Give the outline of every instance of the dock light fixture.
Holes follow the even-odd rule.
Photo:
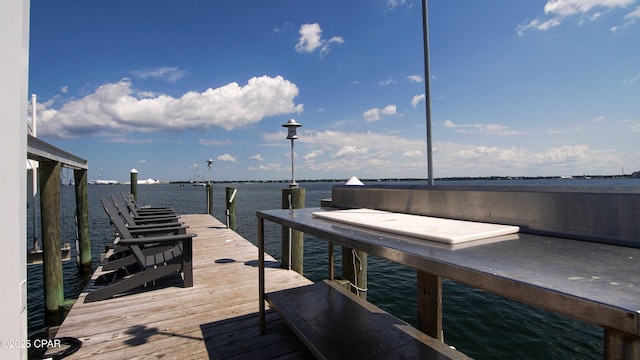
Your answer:
[[[211,169],[214,162],[214,160],[210,159],[206,160],[206,161],[208,165],[208,183],[211,184]]]
[[[288,131],[287,139],[291,139],[291,181],[290,188],[297,188],[298,184],[295,182],[294,169],[294,140],[298,139],[297,132],[297,128],[303,126],[294,119],[290,119],[287,123],[283,124],[282,123],[282,127],[287,127]]]

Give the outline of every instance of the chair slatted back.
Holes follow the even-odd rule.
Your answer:
[[[101,201],[105,210],[105,211],[119,234],[120,237],[124,239],[132,239],[133,237],[129,231],[123,220],[120,216],[117,210],[114,205],[108,201],[103,197],[101,197]],[[143,253],[140,247],[136,245],[129,245],[129,246],[135,257],[138,262],[144,267],[146,267],[146,258]]]

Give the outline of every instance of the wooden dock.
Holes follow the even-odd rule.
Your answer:
[[[194,287],[184,289],[176,272],[176,279],[169,279],[131,294],[103,301],[84,303],[86,292],[82,293],[58,331],[56,337],[73,337],[82,340],[83,346],[68,359],[98,358],[103,359],[224,359],[228,358],[263,359],[288,359],[313,358],[307,350],[274,311],[267,313],[267,334],[259,336],[258,301],[258,248],[210,215],[182,215],[181,219],[189,228],[189,232],[198,234],[193,241],[193,265]],[[268,278],[267,291],[273,291],[310,284],[309,280],[294,272],[273,266],[266,269]],[[275,259],[265,254],[267,261],[275,265]],[[94,278],[99,274],[100,268],[94,273]]]

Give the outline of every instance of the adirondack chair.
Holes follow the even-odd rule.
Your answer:
[[[131,194],[126,195],[122,192],[121,194],[130,212],[135,216],[165,215],[175,215],[174,210],[170,207],[153,207],[147,206],[143,207],[139,207],[135,200]]]
[[[164,215],[156,217],[143,217],[134,218],[131,214],[126,206],[121,204],[114,195],[112,197],[113,204],[117,211],[124,220],[130,231],[138,230],[142,230],[154,228],[175,227],[181,227],[184,223],[178,221],[177,216],[166,216]]]
[[[138,211],[133,201],[132,197],[121,193],[123,199],[126,205],[126,209],[119,207],[120,213],[133,219],[136,225],[141,225],[153,223],[172,222],[178,222],[178,217],[171,208],[146,208],[148,209]],[[112,197],[116,203],[115,197]]]
[[[121,217],[117,214],[107,211],[108,216],[119,234],[118,246],[126,247],[131,254],[117,260],[122,263],[118,265],[118,269],[100,276],[94,280],[95,289],[89,292],[85,298],[85,302],[92,302],[107,299],[125,293],[176,272],[182,272],[184,287],[193,287],[192,260],[192,240],[195,234],[189,234],[145,236],[136,237],[130,233]],[[106,199],[102,198],[101,200],[106,209],[110,208]]]
[[[182,223],[174,222],[168,222],[152,223],[141,225],[137,225],[126,209],[123,211],[116,200],[112,196],[113,203],[106,200],[102,201],[103,207],[110,219],[117,216],[122,217],[128,230],[133,237],[148,236],[171,235],[186,234],[186,228],[182,226]],[[107,262],[103,266],[103,271],[116,270],[122,266],[129,265],[136,262],[131,253],[128,246],[121,246],[117,245],[113,247],[113,253],[107,258]],[[153,250],[146,249],[147,245],[144,251],[147,256],[149,252],[157,250],[158,246],[153,246]],[[122,259],[129,256],[129,259]]]

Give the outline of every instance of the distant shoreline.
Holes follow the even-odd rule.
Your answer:
[[[569,180],[576,179],[604,179],[627,178],[640,178],[640,172],[634,172],[633,174],[625,175],[586,175],[562,176],[495,176],[473,177],[449,177],[435,178],[434,181],[458,181],[481,180],[534,180],[557,179],[565,179]],[[216,184],[235,183],[289,183],[291,180],[211,180],[211,182]],[[423,181],[427,182],[428,178],[376,178],[366,179],[359,179],[363,182],[374,182],[417,181]],[[329,182],[345,182],[349,179],[330,179],[306,179],[296,180],[300,183]],[[192,181],[169,181],[168,184],[192,184]]]

